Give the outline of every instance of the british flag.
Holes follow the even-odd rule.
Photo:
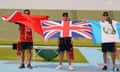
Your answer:
[[[85,38],[92,39],[92,33],[91,29],[92,31],[90,23],[85,21],[55,21],[43,20],[42,23],[43,32],[45,41],[48,41],[49,39],[63,37],[80,37]]]

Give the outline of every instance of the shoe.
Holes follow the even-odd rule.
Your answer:
[[[112,69],[114,72],[119,71],[119,68],[113,67],[113,69]]]
[[[30,63],[29,65],[28,63],[27,68],[32,69],[32,67]]]
[[[106,65],[101,69],[104,71],[108,70],[107,69],[107,66]]]
[[[58,70],[62,69],[62,65],[58,65],[56,68],[56,70]]]
[[[72,71],[75,69],[70,65],[69,64],[68,68],[71,72]]]
[[[21,69],[26,67],[25,66],[24,64],[23,64],[21,64],[19,68]]]
[[[117,71],[119,71],[119,68],[117,68]]]

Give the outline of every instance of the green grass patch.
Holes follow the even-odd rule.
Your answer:
[[[99,44],[95,45],[92,40],[88,39],[80,38],[73,38],[73,44],[74,46],[87,47],[92,47],[101,46]],[[47,46],[58,46],[58,39],[57,38],[53,39],[52,39],[47,42],[44,41],[42,37],[40,40],[34,40],[34,45]],[[10,45],[14,43],[17,43],[17,41],[11,40],[0,40],[0,44],[3,45]]]
[[[0,48],[0,60],[19,60],[20,58],[20,57],[16,55],[16,50],[12,50],[11,48]],[[78,52],[80,51],[76,48],[74,50],[75,59],[71,62],[87,63],[89,62],[85,59],[85,57],[80,53],[82,52]],[[34,61],[40,61],[45,62],[46,60],[41,57],[37,55],[36,54],[35,50],[33,48],[32,53],[33,54],[32,59]],[[59,60],[59,56],[50,61],[51,62],[58,62]],[[67,58],[65,54],[65,56],[63,62],[67,62]],[[27,51],[25,55],[26,56],[25,58],[27,61]]]
[[[20,57],[16,55],[16,51],[11,49],[12,48],[0,48],[0,60],[18,60],[19,58]]]
[[[98,44],[94,44],[92,40],[91,39],[77,38],[73,38],[73,44],[74,46],[85,47],[99,47],[102,45]],[[54,39],[52,39],[47,42],[46,42],[42,39],[38,40],[34,40],[34,45],[47,46],[58,46],[58,39],[56,38]],[[14,43],[17,43],[17,41],[13,40],[0,40],[0,45],[10,45]],[[120,48],[120,43],[116,43],[116,46]]]

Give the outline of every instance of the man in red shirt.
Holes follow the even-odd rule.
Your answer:
[[[28,56],[27,54],[28,58],[27,67],[28,68],[32,69],[31,62],[31,56],[32,58],[31,49],[33,48],[33,44],[32,31],[30,28],[22,24],[19,24],[19,29],[20,33],[18,47],[20,48],[21,56],[21,64],[19,68],[22,69],[20,68],[25,68],[24,62],[25,56],[25,51],[27,48]],[[24,13],[25,16],[30,15],[30,10],[26,9],[25,8]]]

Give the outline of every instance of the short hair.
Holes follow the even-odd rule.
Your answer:
[[[106,11],[104,11],[103,14],[103,16],[109,16],[109,13]]]
[[[68,14],[69,13],[65,12],[61,15],[64,16],[68,16]]]
[[[27,10],[28,11],[30,15],[30,10],[29,9],[25,9],[24,12],[24,14]]]

